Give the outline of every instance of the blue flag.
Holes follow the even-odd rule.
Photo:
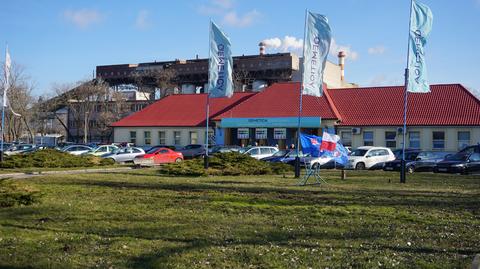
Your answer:
[[[301,133],[300,136],[300,140],[302,148],[302,152],[305,154],[309,154],[313,157],[317,157],[321,156],[323,152],[319,150],[322,142],[322,138],[314,135],[309,135]]]
[[[412,4],[410,22],[409,48],[408,67],[409,72],[408,75],[408,92],[425,93],[431,92],[427,79],[427,70],[425,60],[425,52],[424,48],[427,42],[427,37],[432,29],[433,15],[429,7],[423,4],[413,0]]]
[[[215,23],[211,22],[210,31],[210,43],[209,74],[208,89],[209,97],[213,98],[226,97],[231,97],[233,94],[233,88],[232,75],[233,61],[231,51],[231,45],[230,41],[222,31],[218,27]]]
[[[301,133],[300,138],[302,149],[303,154],[309,154],[313,157],[330,157],[334,159],[338,163],[344,165],[348,162],[348,152],[345,148],[341,143],[337,142],[335,149],[332,151],[320,151],[320,147],[322,143],[322,138],[314,135],[308,135]]]
[[[306,17],[305,39],[304,44],[303,71],[303,90],[302,94],[320,97],[323,93],[323,74],[327,57],[330,49],[331,39],[331,30],[326,17],[322,15],[309,12],[307,12]]]

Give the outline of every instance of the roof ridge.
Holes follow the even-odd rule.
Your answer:
[[[334,114],[340,122],[342,119],[341,115],[338,110],[329,93],[329,89],[325,86],[324,94],[326,98],[327,102],[332,110]]]

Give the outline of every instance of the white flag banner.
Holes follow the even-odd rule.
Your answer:
[[[331,39],[331,30],[326,17],[322,15],[310,12],[307,12],[306,17],[306,21],[303,66],[303,95],[310,95],[320,97],[323,93],[323,74],[327,57],[330,49]]]

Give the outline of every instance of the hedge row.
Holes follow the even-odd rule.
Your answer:
[[[281,163],[271,163],[257,160],[247,155],[234,152],[230,153],[219,153],[214,155],[209,158],[209,169],[205,170],[204,167],[204,160],[199,158],[178,163],[175,163],[164,165],[160,171],[161,175],[178,176],[205,176],[209,175],[222,176],[257,175],[283,174],[292,171],[293,168],[289,165]]]
[[[41,150],[27,154],[21,154],[9,156],[5,156],[4,162],[0,164],[0,168],[60,168],[83,167],[110,165],[114,163],[113,160],[92,156],[77,156],[52,149]]]

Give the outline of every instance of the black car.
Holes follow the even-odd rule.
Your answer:
[[[446,152],[426,151],[422,151],[417,157],[417,158],[413,165],[414,171],[423,172],[427,171],[429,172],[433,171],[434,168],[437,163],[444,160],[446,157],[456,154],[453,152]]]
[[[407,150],[409,151],[405,151],[406,169],[407,173],[413,173],[415,170],[414,165],[418,155],[419,155],[421,151],[419,150]],[[386,162],[383,167],[384,172],[385,171],[400,171],[401,169],[401,163],[403,155],[400,151],[400,153],[396,154],[396,159],[392,161]]]
[[[476,173],[480,173],[480,153],[460,152],[456,154],[448,157],[444,160],[437,163],[434,169],[434,173],[456,173],[465,174]]]
[[[296,150],[292,149],[290,150],[286,149],[288,150],[280,150],[275,153],[271,156],[260,159],[263,161],[277,163],[275,162],[287,163],[291,161],[294,161],[297,155]],[[301,153],[300,151],[300,156],[303,157],[302,151]]]
[[[205,149],[204,145],[198,144],[191,144],[175,151],[183,153],[184,159],[190,159],[198,157],[203,157],[205,154]]]
[[[476,145],[468,146],[458,152],[462,153],[480,153],[480,144],[478,144]]]

